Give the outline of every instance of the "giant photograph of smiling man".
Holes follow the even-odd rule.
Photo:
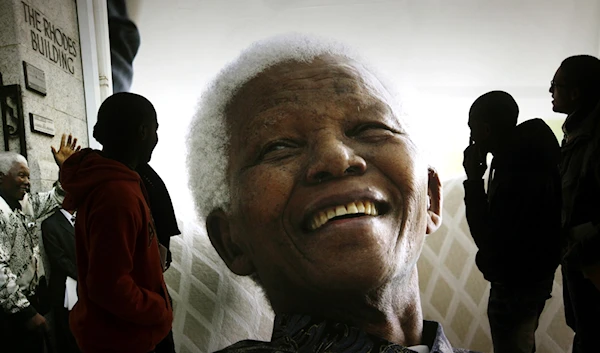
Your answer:
[[[199,216],[203,218],[212,244],[231,271],[240,276],[251,276],[263,289],[276,315],[272,339],[268,342],[245,340],[226,348],[222,352],[310,351],[315,352],[470,352],[452,347],[439,323],[423,320],[416,264],[426,235],[435,231],[441,223],[442,197],[440,178],[428,165],[406,125],[395,89],[356,53],[345,45],[326,39],[292,34],[270,38],[254,44],[220,72],[201,99],[188,136],[188,165],[191,188]]]

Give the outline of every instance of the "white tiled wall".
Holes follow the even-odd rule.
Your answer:
[[[418,264],[419,268],[423,310],[425,317],[441,322],[448,337],[454,345],[484,352],[492,352],[490,331],[486,312],[490,286],[475,265],[476,246],[473,241],[465,217],[463,177],[444,182],[444,195],[443,225],[437,232],[429,236]],[[557,353],[570,352],[573,334],[565,322],[562,295],[562,279],[559,267],[556,274],[551,299],[547,301],[536,334],[537,353]]]

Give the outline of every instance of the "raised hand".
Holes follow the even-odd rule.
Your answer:
[[[77,145],[77,138],[73,138],[71,134],[68,135],[68,139],[66,134],[63,134],[61,140],[60,146],[57,151],[52,145],[51,149],[54,156],[55,161],[60,169],[63,163],[72,155],[81,149],[81,147]]]
[[[479,146],[475,144],[471,144],[465,149],[464,153],[464,157],[463,166],[465,170],[468,180],[474,180],[481,179],[485,173],[487,169],[487,165],[486,161],[485,154],[481,153]]]

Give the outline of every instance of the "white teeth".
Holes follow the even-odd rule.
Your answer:
[[[326,213],[327,219],[330,219],[335,217],[336,215],[335,210],[331,209],[327,210]]]
[[[356,205],[353,203],[346,205],[347,212],[350,214],[354,214],[358,213],[358,209]]]
[[[326,223],[332,218],[349,214],[362,214],[374,216],[378,216],[378,213],[374,203],[370,201],[359,201],[350,203],[344,206],[338,206],[327,209],[320,212],[314,215],[310,225],[312,231],[322,226]]]
[[[328,219],[327,215],[321,212],[319,215],[320,217],[319,222],[320,220],[320,224],[323,224],[327,222],[328,220]]]
[[[365,213],[365,207],[363,203],[361,202],[357,202],[356,204],[357,208],[357,212],[360,213]]]

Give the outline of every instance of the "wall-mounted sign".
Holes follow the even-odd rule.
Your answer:
[[[45,73],[40,69],[24,61],[23,60],[24,74],[25,78],[26,88],[41,94],[45,96],[47,93],[46,88]]]
[[[31,45],[31,49],[37,52],[72,75],[75,73],[75,62],[78,58],[78,50],[79,46],[72,35],[67,34],[65,30],[57,26],[49,19],[37,9],[22,1],[23,9],[23,19],[30,29]]]
[[[55,136],[55,129],[54,120],[49,118],[44,117],[36,114],[31,113],[29,114],[30,118],[31,130],[34,132],[45,134],[51,136]]]

